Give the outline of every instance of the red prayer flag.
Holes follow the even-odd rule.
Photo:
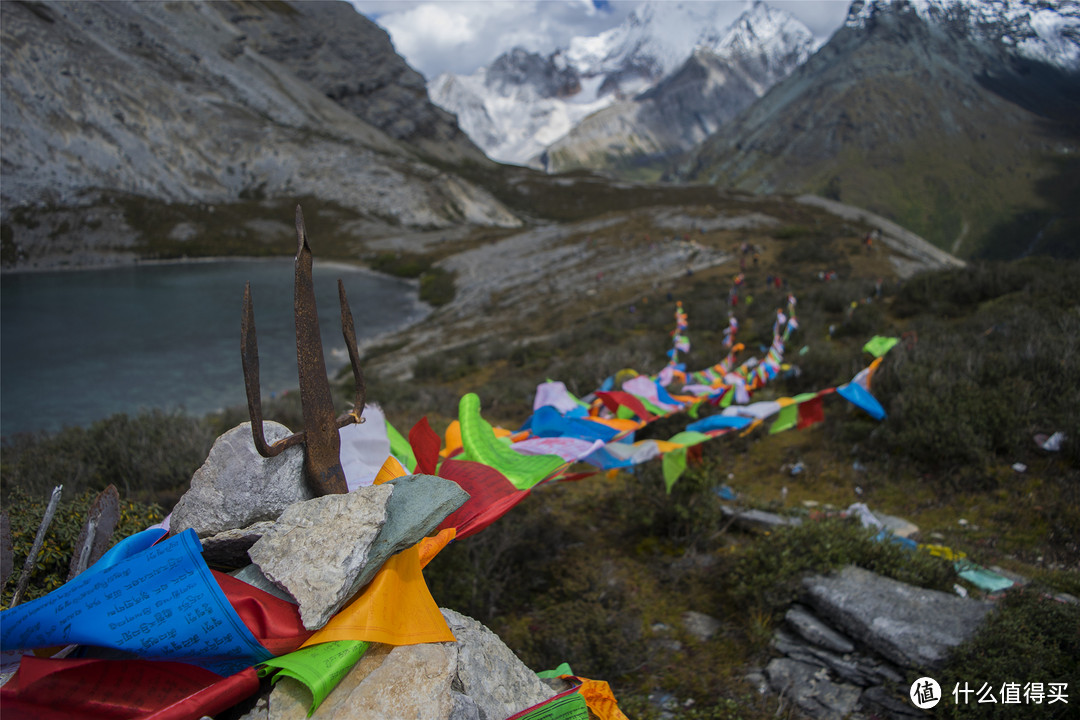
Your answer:
[[[415,471],[419,474],[435,475],[441,447],[441,441],[439,437],[430,426],[425,416],[413,426],[409,433],[408,439],[417,462]]]
[[[637,397],[629,393],[622,391],[599,391],[594,394],[601,399],[604,404],[611,412],[616,413],[619,406],[624,406],[631,410],[639,419],[645,422],[650,422],[656,417],[648,411]]]
[[[226,678],[191,664],[166,661],[37,658],[31,654],[22,658],[19,670],[0,691],[4,720],[68,720],[72,718],[92,720],[196,720],[205,715],[214,715],[235,705],[259,690],[259,680],[253,667]]]
[[[824,421],[823,406],[822,395],[798,404],[798,415],[797,428],[801,430],[807,428]]]
[[[439,468],[440,476],[455,482],[471,497],[466,502],[439,525],[439,529],[457,528],[456,540],[480,531],[507,512],[527,495],[529,491],[519,491],[497,470],[477,462],[446,459]]]

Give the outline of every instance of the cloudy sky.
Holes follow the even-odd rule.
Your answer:
[[[519,45],[544,54],[568,45],[570,38],[580,35],[594,35],[620,24],[635,7],[642,3],[638,0],[350,0],[358,10],[388,31],[396,49],[413,66],[431,80],[443,72],[469,74],[507,50]],[[768,4],[794,14],[823,42],[843,22],[850,0],[770,0]],[[748,5],[748,0],[659,0],[663,2],[713,2],[728,11],[732,22]]]

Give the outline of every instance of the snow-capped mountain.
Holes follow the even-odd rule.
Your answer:
[[[741,67],[756,97],[810,55],[815,45],[810,31],[792,17],[758,1],[730,27],[720,21],[718,3],[646,2],[629,15],[623,24],[594,37],[574,37],[567,47],[545,57],[517,47],[470,76],[443,74],[428,84],[432,102],[456,114],[463,130],[494,160],[523,164],[533,161],[548,147],[567,134],[585,118],[616,103],[629,101],[678,71],[695,53],[708,52]]]
[[[1041,250],[1076,255],[1079,220],[1075,192],[1080,153],[1080,4],[1072,0],[870,0],[852,2],[845,25],[808,61],[696,149],[677,177],[755,192],[814,193],[871,210],[917,232],[947,251],[962,257],[1007,257]]]
[[[694,148],[808,59],[817,46],[811,32],[793,16],[759,2],[746,11],[719,37],[707,33],[688,59],[652,87],[629,100],[619,101],[583,120],[565,136],[549,146],[540,159],[545,169],[558,172],[582,167],[611,170],[644,178],[662,171],[672,158]]]
[[[981,0],[974,2],[966,0],[854,0],[844,26],[864,30],[881,13],[897,9],[915,13],[926,22],[951,26],[956,31],[965,31],[971,38],[1010,48],[1017,56],[1070,71],[1080,71],[1080,4],[1074,0]]]

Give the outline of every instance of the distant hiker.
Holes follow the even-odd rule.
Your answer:
[[[778,274],[774,279],[774,285],[776,289],[780,289],[782,284],[782,280],[780,276]]]
[[[759,255],[756,251],[753,255],[753,265],[756,269],[757,268],[759,263]]]
[[[765,286],[767,287],[773,284],[773,276],[770,274],[766,276],[765,282]]]

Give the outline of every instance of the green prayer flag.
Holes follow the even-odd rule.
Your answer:
[[[558,696],[534,709],[516,717],[516,720],[589,720],[589,713],[584,697],[575,691],[562,696]]]
[[[710,436],[704,433],[693,431],[682,431],[669,439],[670,442],[686,446],[692,446],[711,439]]]
[[[637,416],[635,416],[632,410],[625,406],[619,405],[616,409],[616,418],[621,419],[632,419]]]
[[[899,338],[880,336],[874,336],[864,345],[863,350],[871,354],[875,357],[880,357],[886,353],[899,343]]]
[[[417,462],[411,446],[407,439],[403,436],[387,421],[386,423],[387,433],[391,448],[391,454],[400,461],[403,466],[411,473],[415,472]]]
[[[1013,581],[999,574],[970,562],[965,559],[955,563],[955,568],[959,577],[970,582],[984,591],[991,593],[1002,591],[1014,585]]]
[[[571,668],[567,662],[563,662],[553,670],[550,670],[537,672],[537,676],[542,679],[551,679],[559,677],[563,675],[573,675]]]
[[[687,461],[687,449],[684,447],[665,453],[662,457],[662,469],[667,493],[670,494],[672,487],[678,480],[686,469]]]
[[[736,392],[734,388],[730,388],[722,397],[720,402],[719,407],[724,408],[729,407],[732,403],[734,399]]]
[[[781,409],[776,419],[769,430],[769,434],[776,434],[797,426],[798,420],[798,404],[793,403]]]
[[[689,406],[688,412],[688,416],[696,420],[699,416],[699,411],[703,401],[699,400],[694,402]]]
[[[496,438],[493,427],[480,416],[480,401],[476,393],[468,393],[461,398],[459,405],[459,420],[464,453],[458,458],[478,462],[498,470],[519,490],[528,490],[564,465],[562,458],[556,455],[525,455],[517,452]]]
[[[295,651],[279,657],[273,658],[261,664],[257,671],[259,677],[265,677],[277,671],[271,682],[275,683],[283,677],[290,677],[302,683],[312,694],[312,703],[308,712],[309,718],[342,679],[349,673],[370,646],[368,642],[349,640],[322,643]]]

